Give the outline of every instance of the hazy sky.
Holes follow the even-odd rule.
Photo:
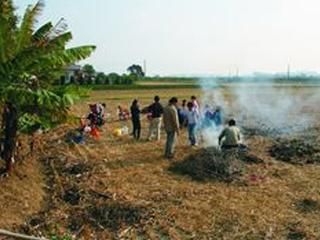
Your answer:
[[[72,44],[95,44],[97,48],[96,52],[86,62],[93,64],[99,70],[107,72],[124,72],[129,65],[135,63],[142,64],[145,58],[147,63],[147,73],[151,75],[198,74],[224,74],[235,73],[238,67],[241,75],[257,71],[272,72],[285,71],[289,62],[293,71],[320,71],[320,0],[314,0],[45,0],[46,7],[40,22],[48,20],[58,21],[60,17],[64,17],[73,33],[74,37]],[[14,0],[20,11],[36,0]]]

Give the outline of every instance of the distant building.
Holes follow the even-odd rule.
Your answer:
[[[73,64],[66,68],[65,73],[65,83],[67,84],[71,82],[75,79],[76,74],[80,71],[81,71],[81,65],[77,65]]]

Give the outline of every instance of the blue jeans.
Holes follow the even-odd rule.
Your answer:
[[[189,140],[191,145],[195,145],[196,143],[196,124],[188,124],[188,130]]]

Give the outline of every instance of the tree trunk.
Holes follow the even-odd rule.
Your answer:
[[[17,136],[18,124],[18,116],[16,107],[11,103],[6,103],[4,108],[3,117],[4,136],[4,140],[3,151],[2,156],[6,163],[6,171],[10,173],[12,171],[14,160],[14,153],[16,145]]]

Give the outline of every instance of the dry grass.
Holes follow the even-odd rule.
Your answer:
[[[53,132],[40,158],[51,170],[49,184],[51,191],[50,209],[32,218],[37,224],[28,224],[24,231],[34,233],[41,231],[47,233],[54,231],[69,232],[82,239],[290,239],[320,239],[320,218],[318,205],[320,201],[320,165],[308,165],[298,166],[277,161],[270,156],[269,149],[274,143],[271,138],[259,136],[250,136],[246,142],[251,146],[255,146],[252,153],[257,157],[263,159],[265,163],[248,165],[241,184],[212,181],[197,181],[186,175],[178,175],[168,169],[174,164],[163,159],[164,134],[160,142],[135,141],[129,136],[117,138],[111,135],[112,130],[121,124],[115,120],[116,105],[127,105],[137,96],[144,106],[152,101],[153,95],[158,94],[166,100],[174,95],[181,99],[200,94],[199,90],[119,91],[107,91],[95,92],[91,98],[75,107],[73,111],[80,116],[86,112],[86,104],[90,102],[103,101],[107,102],[108,112],[112,113],[113,120],[103,128],[101,139],[97,143],[93,140],[83,145],[69,145],[61,140],[71,126],[63,126]],[[197,150],[187,147],[186,132],[182,133],[177,148],[177,161],[182,161]],[[11,227],[13,223],[20,224],[23,218],[31,215],[34,211],[19,214],[13,213],[10,221],[4,222],[1,217],[1,225]],[[73,188],[79,193],[78,205],[64,201],[65,192]],[[70,174],[65,170],[76,164],[88,166],[86,170],[77,174]],[[5,180],[5,188],[1,185],[2,197],[13,188],[10,182],[19,183],[16,178]],[[45,182],[39,179],[32,179],[33,174],[28,174],[23,184]],[[43,197],[42,186],[32,186],[39,198]],[[143,140],[146,136],[148,123],[144,119],[143,126]],[[32,171],[41,171],[36,162]],[[40,204],[34,208],[41,211]],[[0,203],[6,202],[1,196]],[[112,225],[112,221],[118,223],[117,226]],[[9,220],[11,215],[6,215]],[[23,203],[26,199],[20,199]],[[35,219],[41,219],[38,223]]]
[[[13,174],[9,177],[0,179],[0,228],[15,228],[24,223],[26,217],[37,213],[44,205],[45,191],[45,177],[43,173],[43,168],[41,163],[27,153],[23,153],[23,160],[18,160]],[[4,168],[4,162],[1,162],[1,167]]]

